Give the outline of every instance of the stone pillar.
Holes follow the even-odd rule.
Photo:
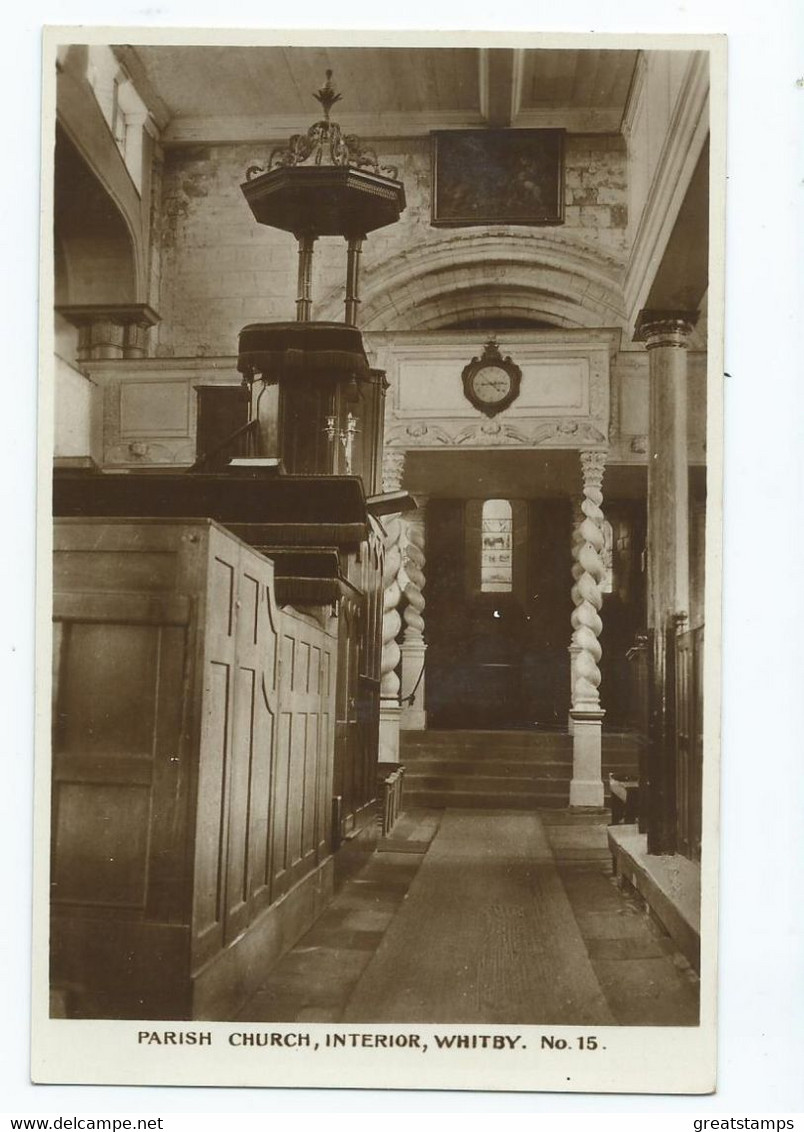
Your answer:
[[[578,529],[575,557],[573,596],[575,607],[571,618],[573,629],[572,647],[576,649],[571,714],[573,729],[573,774],[570,786],[570,805],[577,807],[602,807],[604,800],[602,776],[602,721],[605,713],[600,705],[599,687],[601,679],[599,664],[602,654],[599,638],[602,628],[600,613],[603,599],[600,585],[604,572],[601,554],[604,543],[602,528],[602,481],[605,464],[605,452],[585,451],[580,454],[583,479],[582,521]]]
[[[383,606],[380,705],[379,760],[383,762],[398,762],[401,707],[399,702],[400,682],[397,670],[401,655],[397,640],[401,627],[401,620],[398,609],[402,593],[399,578],[402,556],[400,541],[402,534],[402,522],[399,513],[385,517],[384,526],[386,531],[383,582]],[[405,452],[391,449],[385,452],[383,459],[383,492],[400,491],[404,473]]]
[[[425,600],[422,592],[425,585],[425,518],[427,497],[417,494],[418,509],[406,517],[404,526],[400,580],[406,603],[403,609],[404,630],[401,649],[402,669],[401,693],[402,701],[401,727],[407,730],[422,730],[426,728],[425,693],[425,660],[426,652],[424,612]],[[413,694],[414,702],[407,702],[406,698]]]
[[[672,853],[676,845],[675,748],[675,726],[672,682],[668,679],[667,659],[676,629],[687,613],[689,601],[688,461],[687,449],[687,346],[697,315],[691,313],[642,310],[637,325],[637,337],[644,342],[649,355],[649,411],[647,512],[648,524],[649,747],[648,760],[648,851],[653,854]]]

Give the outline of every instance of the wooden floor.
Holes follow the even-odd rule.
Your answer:
[[[263,987],[239,1015],[242,1020],[597,1025],[695,1025],[698,1013],[698,986],[693,972],[634,898],[618,890],[611,876],[603,818],[565,812],[448,810],[408,814],[387,842],[345,886],[311,932],[267,975]]]

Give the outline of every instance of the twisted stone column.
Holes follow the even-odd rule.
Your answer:
[[[572,566],[571,570],[573,581],[571,592],[574,610],[580,605],[582,599],[577,584],[584,569],[578,561],[580,547],[583,541],[583,536],[580,530],[584,517],[579,498],[574,498],[572,508],[572,521],[571,546]],[[568,651],[570,655],[570,683],[569,687],[570,711],[568,718],[568,728],[571,735],[574,727],[571,712],[574,703],[575,663],[580,648],[574,640],[574,624]]]
[[[401,655],[397,640],[401,626],[401,620],[398,608],[402,593],[398,578],[402,557],[399,544],[402,531],[399,514],[386,517],[385,524],[386,535],[384,540],[385,552],[383,582],[383,606],[381,672],[381,696],[386,702],[393,698],[398,701],[400,682],[396,671]]]
[[[402,537],[402,522],[399,514],[391,514],[384,519],[385,537],[384,543],[383,602],[380,702],[380,728],[379,761],[384,762],[399,762],[399,734],[401,707],[399,702],[400,682],[397,672],[401,655],[397,639],[402,625],[398,608],[402,594],[399,576],[402,560],[400,541]],[[401,491],[405,460],[405,451],[389,449],[383,455],[383,492]]]
[[[417,494],[418,509],[407,518],[404,529],[400,581],[405,601],[402,613],[404,628],[401,650],[402,656],[402,727],[411,730],[421,730],[426,728],[424,665],[426,652],[424,611],[425,603],[423,592],[426,582],[424,571],[425,561],[425,513],[427,498]],[[404,702],[413,693],[415,697],[414,702]]]
[[[581,452],[581,461],[583,476],[582,520],[578,529],[574,551],[575,563],[573,570],[574,584],[572,593],[575,606],[571,619],[573,630],[573,643],[578,649],[575,665],[572,703],[574,709],[598,709],[600,700],[598,689],[601,681],[600,664],[602,649],[598,639],[602,630],[601,610],[603,601],[600,585],[605,572],[602,556],[604,541],[602,529],[603,515],[601,505],[603,497],[601,488],[605,464],[605,454],[601,452]]]
[[[583,482],[581,509],[583,516],[574,546],[573,591],[574,608],[571,619],[573,630],[572,645],[575,649],[571,717],[573,725],[573,776],[570,788],[570,806],[602,807],[604,796],[601,772],[602,754],[601,726],[604,713],[600,706],[599,688],[601,677],[599,665],[603,653],[598,639],[603,628],[600,613],[603,601],[600,585],[605,572],[602,556],[603,545],[602,481],[605,465],[605,452],[585,451],[580,454]]]

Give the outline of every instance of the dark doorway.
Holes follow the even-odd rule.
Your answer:
[[[569,706],[569,660],[571,560],[570,555],[571,508],[567,499],[513,501],[512,579],[510,589],[486,592],[481,584],[481,543],[482,501],[432,499],[428,505],[427,697],[428,725],[433,728],[510,729],[564,726]]]

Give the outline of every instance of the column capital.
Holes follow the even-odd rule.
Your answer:
[[[607,453],[600,450],[584,450],[580,452],[580,457],[584,486],[590,486],[601,489],[606,462]]]
[[[647,350],[663,347],[688,348],[689,338],[698,318],[698,312],[684,311],[666,311],[644,308],[638,316],[635,333],[635,340],[643,342]]]
[[[133,325],[149,328],[160,321],[160,315],[146,303],[125,303],[121,304],[58,304],[55,309],[75,326],[79,327],[102,321],[113,323],[120,326]]]
[[[160,316],[146,303],[112,304],[57,305],[56,310],[79,331],[78,361],[124,358],[144,357],[147,352],[147,331],[160,321]]]
[[[406,453],[404,449],[386,448],[383,453],[382,466],[382,484],[384,492],[392,492],[401,490],[404,474]]]

